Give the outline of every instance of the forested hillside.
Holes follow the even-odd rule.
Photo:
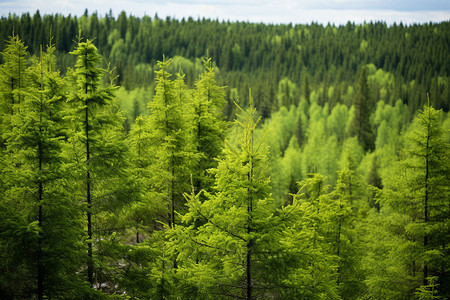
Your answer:
[[[360,25],[274,25],[149,17],[137,18],[122,12],[118,18],[85,13],[82,17],[55,15],[41,16],[37,13],[0,19],[0,113],[0,299],[101,299],[105,298],[170,299],[450,299],[450,118],[448,112],[450,101],[450,23],[411,25],[375,23]]]
[[[400,23],[389,26],[382,22],[357,25],[350,23],[344,26],[311,24],[307,25],[267,25],[263,24],[220,22],[212,20],[194,20],[161,19],[157,16],[138,18],[121,12],[116,20],[111,13],[104,16],[86,13],[82,17],[58,15],[40,15],[38,11],[33,15],[12,16],[0,19],[0,48],[4,48],[6,38],[14,31],[28,45],[30,54],[38,55],[40,44],[47,44],[50,37],[54,35],[58,65],[63,72],[75,62],[69,54],[75,47],[75,36],[81,31],[84,37],[93,39],[105,61],[116,67],[119,77],[117,82],[128,90],[150,86],[154,81],[154,72],[157,60],[162,60],[163,55],[174,58],[173,72],[177,72],[180,65],[184,70],[188,86],[192,87],[202,68],[201,58],[208,52],[218,66],[220,83],[229,87],[226,97],[230,104],[226,113],[230,121],[234,118],[232,101],[246,102],[249,87],[253,90],[255,106],[260,110],[264,118],[283,105],[297,104],[301,94],[308,98],[311,91],[316,90],[318,100],[321,105],[328,102],[331,110],[338,102],[352,105],[346,97],[356,82],[362,67],[371,64],[387,73],[386,84],[381,95],[382,86],[373,86],[373,98],[382,98],[387,104],[394,104],[399,99],[408,104],[409,110],[415,112],[427,103],[425,93],[430,93],[430,102],[434,107],[448,111],[450,61],[447,56],[450,51],[450,22],[406,26]]]

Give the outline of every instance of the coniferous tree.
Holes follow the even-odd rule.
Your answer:
[[[206,200],[202,201],[194,189],[190,195],[186,195],[189,212],[183,216],[184,227],[180,226],[171,232],[172,238],[169,248],[179,253],[178,258],[177,280],[180,284],[180,297],[190,296],[199,299],[214,299],[219,295],[223,297],[251,299],[260,299],[268,296],[276,298],[292,299],[317,295],[336,296],[336,282],[329,278],[334,274],[332,265],[333,255],[325,255],[320,247],[314,248],[312,228],[309,224],[312,205],[301,205],[298,200],[277,212],[270,194],[269,180],[265,172],[265,147],[261,141],[257,142],[254,133],[257,123],[253,107],[245,113],[243,119],[238,121],[243,130],[237,149],[227,143],[217,168],[214,172],[216,180],[214,194],[206,193]],[[320,272],[310,265],[311,260],[315,261]]]
[[[370,98],[369,86],[368,86],[366,69],[363,68],[360,75],[358,82],[357,91],[354,99],[353,104],[355,108],[355,112],[350,130],[352,136],[357,136],[360,143],[363,147],[365,151],[372,150],[374,149],[374,137],[370,122],[370,114],[374,108],[372,102]]]
[[[1,52],[3,62],[0,68],[0,84],[2,92],[0,95],[0,130],[1,134],[0,139],[0,152],[5,151],[5,141],[6,137],[3,137],[3,134],[11,131],[11,118],[18,109],[21,97],[23,97],[23,90],[26,85],[25,83],[26,79],[27,60],[26,59],[28,55],[27,48],[18,36],[13,34],[8,39],[5,49]]]
[[[8,190],[2,205],[9,206],[4,216],[8,221],[5,226],[11,226],[13,221],[18,225],[24,222],[29,222],[28,229],[34,228],[29,234],[23,232],[19,227],[12,231],[19,235],[14,238],[21,241],[20,235],[29,236],[28,245],[12,243],[10,239],[6,244],[5,253],[10,253],[14,244],[26,248],[27,257],[21,259],[28,264],[24,268],[35,281],[29,281],[24,278],[17,278],[15,270],[5,270],[11,280],[22,280],[24,287],[41,299],[48,297],[64,298],[82,294],[83,287],[76,273],[79,270],[82,246],[79,242],[81,231],[78,208],[71,203],[65,182],[67,177],[64,171],[65,162],[61,154],[65,133],[63,117],[65,112],[65,99],[64,85],[54,64],[54,46],[49,46],[46,52],[27,72],[29,85],[26,91],[22,91],[22,102],[15,105],[21,106],[11,119],[13,131],[8,134],[7,142],[8,156],[6,161],[9,168],[5,169],[7,173]],[[22,287],[16,290],[4,291],[18,297],[30,297]],[[7,215],[18,208],[14,218]],[[24,253],[23,250],[14,249],[18,253]],[[12,282],[9,282],[11,288],[15,286]],[[10,201],[16,202],[14,206]],[[21,261],[16,257],[16,262]],[[31,232],[35,233],[32,238]]]
[[[125,217],[125,224],[134,228],[133,236],[134,234],[136,244],[142,242],[145,235],[149,233],[155,226],[156,217],[165,211],[163,203],[156,201],[155,192],[151,187],[151,182],[152,174],[150,173],[151,155],[152,146],[150,133],[148,129],[148,119],[142,116],[138,116],[135,121],[127,138],[130,150],[129,183],[133,192],[130,195],[132,198],[130,205],[127,209]]]
[[[228,145],[224,150],[224,155],[214,172],[216,177],[215,194],[207,193],[205,202],[200,201],[199,195],[194,192],[187,197],[188,201],[189,211],[183,218],[184,223],[189,226],[185,228],[180,227],[176,232],[179,244],[174,246],[180,251],[178,273],[181,281],[185,283],[183,288],[195,292],[198,298],[211,299],[220,295],[230,297],[242,297],[246,299],[256,298],[267,288],[265,280],[261,275],[263,262],[262,258],[267,243],[264,239],[264,233],[268,230],[264,221],[270,220],[270,208],[274,206],[269,193],[268,179],[264,174],[264,146],[254,140],[254,131],[257,124],[255,120],[255,109],[251,108],[245,115],[242,122],[238,123],[244,128],[238,149],[234,149]],[[195,222],[198,218],[203,225],[198,227]]]
[[[340,294],[343,299],[349,299],[361,295],[364,290],[364,275],[360,261],[363,254],[360,240],[360,236],[356,222],[361,217],[361,204],[357,203],[362,201],[361,196],[365,193],[361,189],[361,184],[358,179],[355,171],[350,169],[345,169],[339,172],[339,177],[335,189],[330,195],[333,200],[333,210],[330,234],[333,254],[338,257],[337,282]]]
[[[407,274],[409,279],[407,283],[408,292],[412,295],[415,289],[421,287],[426,288],[431,280],[438,278],[440,293],[443,297],[447,297],[449,292],[445,283],[448,279],[448,246],[449,242],[448,227],[450,207],[448,203],[449,195],[449,170],[448,145],[443,139],[442,129],[438,119],[439,113],[433,107],[425,106],[418,116],[414,127],[406,136],[407,143],[401,160],[398,165],[396,176],[390,180],[389,184],[382,196],[382,203],[390,210],[392,215],[396,217],[398,225],[402,229],[392,233],[402,239],[395,251],[404,249],[405,261],[400,262],[399,271]]]
[[[216,167],[217,163],[216,159],[220,153],[223,146],[225,135],[226,125],[221,116],[223,106],[225,102],[225,92],[223,87],[218,86],[216,78],[215,71],[211,58],[208,57],[203,61],[205,70],[200,76],[196,84],[192,105],[193,106],[192,123],[193,135],[191,140],[194,145],[199,156],[196,171],[194,177],[194,185],[197,193],[204,189],[209,191],[213,183],[213,178],[209,175],[208,170]]]
[[[300,188],[297,193],[293,195],[292,203],[280,209],[278,215],[281,232],[279,236],[281,248],[278,264],[283,266],[279,275],[281,282],[279,283],[282,288],[279,298],[288,299],[297,299],[302,298],[311,299],[330,298],[339,299],[337,276],[337,269],[338,258],[332,247],[335,239],[330,238],[330,233],[336,228],[333,216],[335,215],[335,203],[328,193],[329,187],[324,176],[319,174],[313,174],[308,178],[300,183]]]
[[[22,96],[23,98],[22,92],[26,86],[26,79],[27,57],[28,53],[27,48],[18,36],[13,33],[7,42],[7,45],[5,49],[2,53],[4,63],[2,66],[2,78],[3,76],[2,84],[4,107],[4,111],[13,114],[16,110],[13,104],[20,104]]]
[[[184,209],[184,200],[183,193],[189,190],[189,178],[192,166],[194,166],[196,158],[193,145],[188,143],[192,133],[192,124],[187,121],[192,119],[190,106],[192,100],[184,81],[185,76],[179,72],[175,80],[171,80],[172,74],[167,71],[172,61],[164,59],[158,62],[159,70],[155,71],[157,84],[155,88],[155,95],[149,103],[150,115],[146,120],[144,131],[147,135],[149,148],[145,150],[149,157],[147,161],[151,198],[150,203],[154,203],[156,211],[159,231],[152,233],[151,237],[145,242],[147,249],[151,249],[155,255],[152,263],[148,265],[153,283],[149,291],[150,296],[163,299],[175,294],[177,290],[173,284],[174,271],[177,267],[177,252],[171,253],[167,252],[165,230],[176,227],[178,222],[177,217],[178,213]]]
[[[101,238],[94,238],[94,234],[101,234],[107,236],[113,232],[114,228],[109,228],[116,225],[120,207],[127,201],[118,201],[119,198],[126,199],[126,190],[121,179],[123,175],[125,148],[123,142],[122,117],[113,104],[115,87],[112,82],[106,87],[101,87],[102,77],[102,69],[98,68],[102,58],[97,52],[97,48],[89,39],[85,42],[79,41],[78,46],[72,53],[77,59],[74,70],[70,75],[74,85],[69,97],[72,108],[69,117],[72,125],[70,138],[66,153],[67,157],[71,160],[74,176],[74,196],[86,203],[88,256],[87,261],[87,273],[88,281],[92,286],[102,280],[101,266],[94,262],[94,241]],[[95,273],[95,265],[99,266]]]
[[[158,63],[160,70],[155,71],[157,85],[155,89],[156,93],[149,105],[151,113],[148,122],[148,127],[152,150],[150,168],[152,185],[157,193],[159,193],[158,201],[167,205],[169,227],[174,227],[176,222],[176,210],[182,209],[184,200],[182,194],[189,190],[189,174],[191,165],[194,158],[192,149],[188,142],[189,135],[192,131],[186,121],[189,117],[189,113],[188,104],[190,100],[184,82],[184,76],[180,75],[175,81],[171,80],[171,75],[167,70],[172,60],[162,60]]]

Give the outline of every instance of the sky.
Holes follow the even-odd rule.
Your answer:
[[[87,7],[89,13],[96,11],[100,15],[104,15],[111,9],[115,17],[123,10],[134,16],[140,17],[147,15],[152,17],[157,13],[160,18],[171,17],[178,19],[193,17],[194,19],[201,18],[217,19],[227,21],[239,21],[260,22],[274,24],[307,24],[315,22],[325,25],[329,23],[338,25],[345,24],[349,21],[359,23],[374,21],[383,21],[389,24],[402,22],[406,24],[450,21],[450,0],[227,0],[172,0],[166,1],[158,0],[30,0],[0,0],[0,16],[8,16],[11,12],[20,15],[25,12],[33,14],[39,9],[41,15],[58,13],[66,15],[82,15]]]

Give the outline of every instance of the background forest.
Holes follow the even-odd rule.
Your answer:
[[[450,22],[413,25],[374,23],[358,25],[275,25],[150,17],[137,18],[123,12],[117,17],[85,13],[82,17],[38,14],[26,14],[0,19],[0,134],[0,299],[92,299],[113,298],[152,299],[450,299],[450,190],[449,162],[450,123]]]

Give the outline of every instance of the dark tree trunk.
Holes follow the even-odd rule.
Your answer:
[[[424,218],[425,226],[427,226],[428,220],[428,197],[429,199],[428,190],[429,168],[429,151],[430,129],[430,117],[429,117],[427,129],[426,153],[425,161],[426,165],[425,180],[425,189],[424,210]],[[428,266],[426,262],[424,264],[424,272],[423,285],[427,285],[428,270]],[[424,251],[428,250],[426,249],[428,244],[428,236],[425,232],[424,239]]]
[[[41,230],[39,233],[38,240],[37,268],[38,274],[37,273],[38,281],[38,299],[43,299],[44,290],[43,283],[44,275],[43,277],[42,256],[42,232],[43,214],[42,210],[43,190],[43,184],[41,179],[39,179],[38,188],[38,225]],[[42,58],[42,46],[41,48],[41,81],[40,110],[40,123],[39,131],[40,133],[38,147],[38,165],[39,173],[41,173],[42,169],[43,154],[42,143],[42,123],[43,101],[43,81]]]
[[[86,162],[87,166],[86,177],[86,190],[87,212],[87,216],[88,246],[88,261],[87,263],[88,281],[92,287],[93,284],[93,269],[92,246],[92,226],[91,219],[92,215],[91,190],[91,176],[89,168],[90,160],[90,151],[89,128],[89,112],[88,110],[89,104],[86,99],[85,118],[85,124],[86,146]],[[86,69],[88,69],[87,63],[88,59],[88,54],[86,51]],[[88,86],[86,83],[85,90],[85,94],[88,94]],[[88,78],[85,78],[86,82]]]

